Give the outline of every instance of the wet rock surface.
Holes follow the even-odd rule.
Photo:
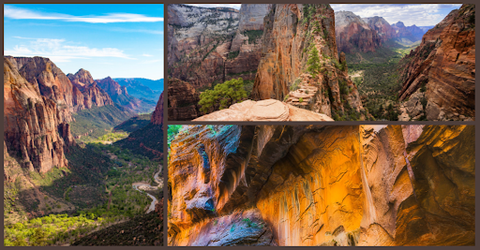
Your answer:
[[[169,185],[172,195],[169,205],[169,245],[291,245],[295,246],[332,245],[474,245],[474,178],[474,126],[379,125],[359,126],[211,126],[194,125],[185,127],[172,142],[170,154]]]

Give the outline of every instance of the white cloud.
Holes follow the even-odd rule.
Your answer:
[[[391,24],[401,21],[407,26],[415,25],[420,26],[424,26],[435,25],[441,21],[448,13],[452,9],[460,8],[461,4],[331,4],[332,8],[336,11],[342,10],[351,11],[362,18],[366,17],[381,16]]]
[[[101,16],[75,16],[63,14],[55,13],[43,13],[15,7],[6,5],[4,5],[4,17],[15,19],[23,19],[46,20],[56,20],[72,22],[100,23],[113,23],[136,22],[163,22],[165,18],[157,17],[148,17],[144,15],[139,14],[121,13],[114,13],[108,14]]]
[[[148,57],[152,57],[153,55],[148,54],[144,54],[141,56]]]
[[[25,56],[29,57],[36,56],[40,56],[49,58],[55,62],[68,62],[72,59],[88,59],[94,57],[109,57],[131,59],[135,59],[128,56],[123,51],[116,48],[90,48],[86,46],[74,46],[67,44],[64,39],[32,38],[19,38],[22,39],[32,39],[28,45],[17,45],[12,49],[3,51],[5,55],[18,56]]]
[[[185,4],[188,5],[200,7],[210,8],[223,7],[238,9],[239,10],[241,6],[241,4]]]

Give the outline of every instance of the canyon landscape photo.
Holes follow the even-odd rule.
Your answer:
[[[374,4],[239,4],[222,7],[222,4],[173,4],[167,6],[168,24],[167,44],[168,108],[168,120],[174,121],[402,121],[473,121],[475,116],[475,5],[471,4]]]
[[[475,246],[475,130],[473,125],[358,125],[351,126],[309,125],[168,125],[168,245],[173,246],[433,246]]]
[[[163,66],[159,58],[163,58],[163,5],[115,5],[9,4],[4,7],[4,246],[132,245],[163,245]],[[132,35],[140,39],[134,42],[127,38]]]

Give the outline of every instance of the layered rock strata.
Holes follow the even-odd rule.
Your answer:
[[[209,126],[194,125],[184,127],[171,143],[169,163],[169,188],[171,195],[169,202],[168,235],[169,245],[278,245],[301,246],[327,245],[475,245],[475,199],[474,126],[373,125],[369,126],[286,126],[277,125],[244,126],[228,125]]]
[[[266,99],[268,100],[256,101],[248,100],[234,104],[227,109],[217,111],[200,117],[193,120],[194,121],[334,121],[329,116],[298,108],[280,101],[272,99]]]
[[[338,50],[347,53],[351,53],[356,51],[365,52],[375,52],[377,48],[382,45],[382,39],[376,29],[371,29],[370,25],[359,16],[350,11],[337,11],[335,14],[335,35],[336,37]],[[389,34],[388,29],[386,34]]]
[[[403,60],[404,66],[401,75],[402,88],[400,92],[400,101],[404,101],[417,93],[422,93],[425,98],[423,107],[427,120],[474,120],[475,114],[475,11],[474,5],[465,4],[458,10],[454,10],[441,22],[431,29],[423,36],[422,43],[407,56]],[[409,116],[413,118],[414,114]]]
[[[20,160],[20,165],[25,168],[43,173],[48,171],[55,166],[62,167],[67,166],[68,162],[64,155],[65,147],[74,143],[67,121],[71,119],[71,110],[73,101],[69,92],[71,85],[62,85],[69,82],[65,75],[59,73],[58,69],[48,59],[40,58],[26,59],[22,58],[18,61],[11,57],[4,57],[4,145],[10,156]],[[28,71],[27,69],[38,63],[40,67],[44,67],[45,71],[39,75],[34,75],[35,71]],[[35,82],[29,82],[26,77]]]
[[[315,112],[325,114],[332,117],[336,116],[343,116],[354,113],[359,117],[365,118],[364,109],[360,100],[357,88],[349,78],[345,65],[347,61],[342,61],[338,54],[335,36],[335,21],[334,12],[329,5],[317,4],[274,4],[264,20],[264,27],[262,57],[257,72],[252,92],[253,100],[275,99],[288,102],[288,98],[301,86],[312,86],[311,93],[314,98],[309,98],[308,102],[299,102],[298,107],[307,107]],[[309,62],[310,57],[314,58],[315,50],[318,58]],[[298,102],[300,98],[290,100],[290,102]]]

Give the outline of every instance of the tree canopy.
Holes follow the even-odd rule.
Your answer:
[[[213,90],[207,90],[200,95],[200,99],[199,103],[202,107],[201,106],[201,111],[206,113],[210,111],[212,107],[215,107],[215,105],[219,104],[219,109],[227,108],[231,105],[247,98],[247,93],[244,88],[244,83],[242,77],[237,79],[232,79],[223,83],[216,85]]]

